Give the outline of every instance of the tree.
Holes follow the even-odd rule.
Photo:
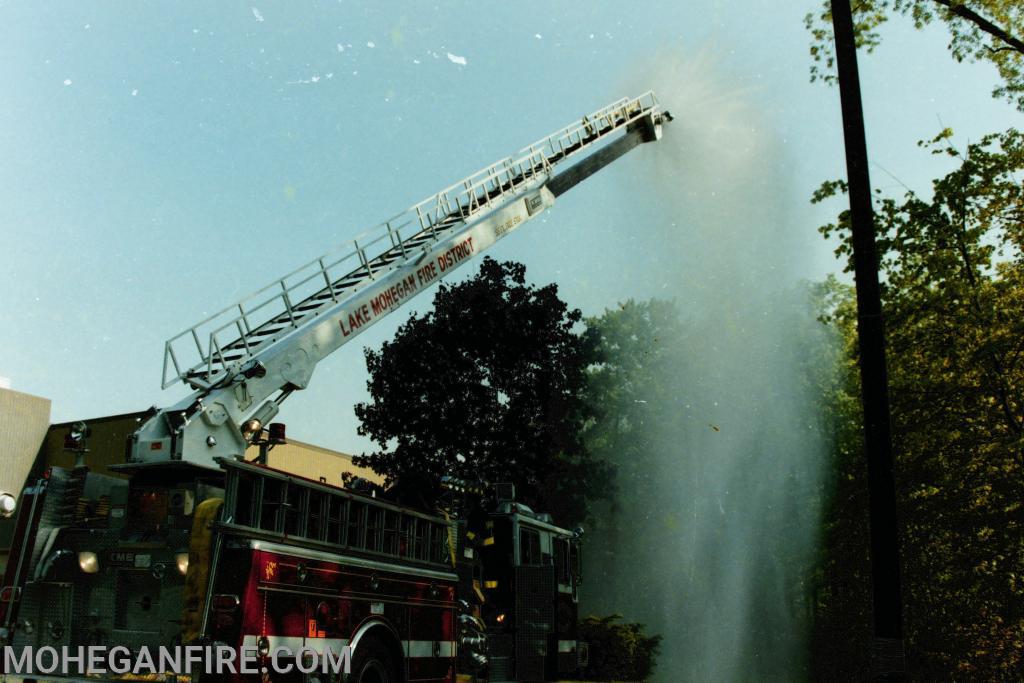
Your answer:
[[[1010,678],[1024,666],[1024,615],[1019,608],[1024,600],[1024,478],[1024,323],[1024,135],[1014,131],[985,137],[962,154],[948,144],[949,130],[924,144],[935,153],[955,158],[960,166],[933,184],[932,197],[922,198],[909,191],[901,200],[878,197],[876,215],[888,334],[898,492],[902,520],[908,648],[914,673],[926,680],[961,675],[991,679]],[[848,213],[841,213],[837,222],[823,227],[822,233],[842,237],[839,255],[849,257]],[[859,502],[851,497],[833,510],[834,516],[858,517]],[[853,306],[840,304],[834,318],[850,335]],[[826,183],[815,197],[818,201],[844,189],[842,182]],[[845,462],[839,477],[859,478],[855,463]],[[832,563],[831,584],[840,583],[845,567]],[[834,615],[841,607],[824,600],[822,613]]]
[[[588,399],[594,406],[595,419],[586,426],[586,442],[593,455],[614,464],[617,477],[612,500],[595,507],[594,521],[585,538],[586,582],[600,589],[584,591],[586,609],[599,615],[622,610],[674,643],[659,665],[659,675],[666,680],[787,679],[803,672],[810,605],[809,574],[815,560],[813,539],[818,520],[819,462],[825,451],[815,403],[834,366],[834,351],[801,286],[786,292],[766,287],[770,294],[684,314],[674,302],[629,300],[586,322],[597,336],[597,355],[589,370]],[[644,590],[637,592],[637,567],[642,567]]]
[[[539,287],[526,284],[524,265],[485,258],[477,276],[453,285],[442,283],[434,298],[434,310],[420,316],[412,315],[379,350],[366,349],[371,401],[355,406],[361,425],[358,433],[372,437],[380,449],[354,459],[385,476],[389,483],[413,477],[436,483],[446,475],[476,483],[512,481],[522,501],[553,514],[561,524],[572,525],[584,517],[587,502],[607,488],[608,469],[592,461],[579,436],[590,412],[581,398],[592,345],[591,336],[579,329],[582,315],[561,301],[555,284]]]
[[[1017,0],[977,0],[970,2],[959,0],[864,0],[853,4],[854,16],[858,37],[858,46],[870,51],[880,44],[881,38],[878,29],[894,14],[909,15],[918,28],[937,21],[945,23],[951,35],[949,49],[955,60],[987,61],[996,67],[1003,82],[992,94],[1015,104],[1018,109],[1024,110],[1024,6]],[[807,14],[806,23],[813,36],[811,78],[834,82],[834,54],[832,38],[830,0],[825,0],[819,14]]]
[[[840,343],[833,347],[835,374],[819,390],[820,410],[829,435],[830,467],[823,485],[826,491],[819,556],[813,577],[813,606],[810,667],[811,680],[864,680],[868,678],[869,664],[865,657],[873,637],[872,604],[867,469],[864,449],[857,355],[856,307],[854,289],[831,276],[818,288],[820,318],[835,334]]]
[[[588,450],[596,456],[615,463],[617,476],[630,491],[651,490],[656,474],[651,462],[667,444],[658,443],[663,431],[659,426],[683,411],[689,392],[681,392],[673,379],[680,375],[687,361],[685,341],[687,334],[674,302],[654,299],[642,302],[629,300],[597,317],[586,320],[593,334],[594,348],[587,380],[587,399],[594,419],[587,424],[585,435]]]
[[[582,673],[584,679],[590,681],[646,681],[654,671],[662,637],[645,635],[645,625],[637,623],[617,623],[622,617],[618,613],[604,617],[590,616],[580,621],[579,638],[589,644],[590,657],[587,666]]]
[[[930,196],[876,197],[875,214],[888,342],[888,361],[904,580],[906,642],[911,675],[924,680],[956,678],[1011,679],[1022,666],[1021,572],[1024,560],[1020,507],[1024,370],[1021,366],[1020,321],[1024,296],[1022,173],[1024,166],[1021,133],[1011,130],[986,136],[961,154],[948,143],[953,133],[947,129],[922,146],[960,162],[957,169],[934,182]],[[870,600],[865,540],[859,538],[867,513],[865,473],[859,440],[849,430],[838,430],[831,502],[827,512],[815,610],[815,676],[833,679],[857,669],[862,652],[855,644],[870,631],[870,614],[857,602]],[[917,28],[943,22],[951,34],[950,51],[955,60],[987,61],[996,67],[1002,81],[993,93],[1024,111],[1024,7],[1016,0],[867,0],[853,4],[859,45],[870,51],[880,43],[879,27],[896,14],[911,16]],[[834,83],[829,3],[823,1],[824,11],[806,18],[812,34],[812,78]],[[847,341],[848,359],[853,362],[855,306],[835,283],[826,318]],[[856,381],[847,381],[847,400],[834,400],[830,407],[837,425],[859,422]],[[850,258],[849,214],[843,211],[836,222],[821,228],[826,236],[840,235],[839,258]],[[846,191],[844,181],[824,182],[813,201]]]

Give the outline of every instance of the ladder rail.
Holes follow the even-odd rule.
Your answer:
[[[635,98],[623,98],[585,116],[581,119],[560,130],[525,147],[522,151],[549,148],[553,156],[559,152],[555,147],[555,143],[568,138],[571,133],[594,128],[596,123],[603,119],[609,125],[614,125],[614,121],[617,116],[621,116],[628,123],[642,115],[642,112],[658,106],[658,101],[652,90],[648,91]]]
[[[239,363],[253,357],[319,315],[319,309],[352,294],[373,280],[374,273],[397,267],[415,258],[421,247],[441,239],[449,230],[536,187],[549,178],[554,165],[592,146],[656,109],[659,103],[650,90],[636,98],[622,98],[460,180],[333,249],[174,336],[166,342],[161,386],[166,389],[180,379],[198,388],[210,388],[232,363]],[[337,268],[353,259],[358,265],[350,270]],[[411,226],[420,228],[403,237],[402,230]],[[344,270],[342,275],[333,275],[334,270]],[[382,241],[383,249],[374,250]]]
[[[319,309],[336,303],[342,295],[356,292],[362,283],[343,286],[339,283],[369,269],[379,272],[373,265],[379,258],[361,258],[361,253],[390,237],[384,233],[330,263],[324,263],[323,258],[306,265],[318,267],[307,274],[303,269],[296,270],[262,290],[275,289],[274,293],[260,303],[243,310],[242,304],[232,307],[242,312],[238,316],[225,320],[209,331],[205,363],[207,379],[227,367],[229,363],[253,356],[319,314]],[[344,271],[344,275],[332,276],[331,269],[353,259],[359,259],[359,265],[356,269]],[[267,325],[281,325],[276,332],[255,343],[251,338],[253,332],[265,332]],[[324,300],[318,307],[301,310],[303,305],[317,298]],[[191,381],[208,387],[211,382],[192,376]],[[270,311],[254,321],[251,317],[264,309]],[[317,287],[301,292],[302,286],[315,282]],[[302,279],[289,283],[287,279],[303,273]],[[221,337],[223,332],[231,332],[232,336],[229,342]],[[292,301],[296,292],[300,292],[301,299],[297,304]],[[234,352],[240,352],[237,358],[230,356]],[[242,333],[243,324],[247,331]],[[189,369],[194,373],[197,367]],[[400,230],[401,225],[392,232]]]

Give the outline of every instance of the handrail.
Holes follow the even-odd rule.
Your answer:
[[[522,194],[550,178],[551,168],[640,118],[659,104],[651,90],[635,98],[622,98],[456,182],[298,268],[166,340],[161,387],[166,388],[180,379],[199,388],[210,388],[231,363],[243,363],[316,317],[319,308],[359,289],[377,273],[415,257],[423,246],[441,238],[445,232],[486,210]],[[356,263],[338,274],[339,266],[354,259]],[[231,340],[222,339],[226,330],[234,329]],[[386,238],[382,250],[371,250]]]

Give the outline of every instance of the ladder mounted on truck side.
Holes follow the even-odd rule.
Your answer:
[[[253,294],[177,334],[165,343],[162,388],[183,381],[195,391],[177,405],[155,412],[132,437],[130,460],[134,464],[186,463],[215,468],[214,458],[243,456],[251,433],[269,421],[292,391],[306,387],[317,363],[412,297],[552,205],[556,197],[643,142],[660,139],[662,123],[672,120],[651,91],[635,98],[623,98],[453,184],[369,230],[339,248],[313,260]]]

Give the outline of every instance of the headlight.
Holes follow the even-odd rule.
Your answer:
[[[189,552],[180,552],[175,555],[176,566],[179,573],[184,576],[187,572],[189,564]]]
[[[89,551],[82,551],[78,553],[78,561],[81,571],[87,574],[93,574],[98,572],[100,567],[96,553]]]
[[[0,492],[0,517],[6,518],[10,517],[14,514],[16,507],[16,500],[14,496],[5,492]]]

